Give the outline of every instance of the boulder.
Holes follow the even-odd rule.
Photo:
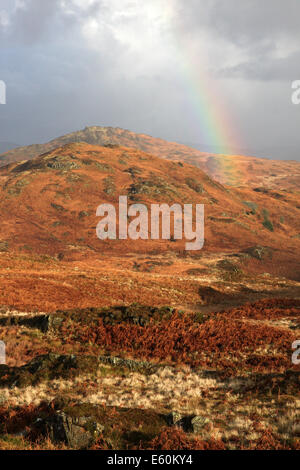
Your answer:
[[[183,415],[180,413],[176,411],[172,411],[169,415],[166,416],[166,421],[169,426],[174,426],[182,428],[185,432],[190,432],[191,430],[191,416]]]
[[[173,426],[180,426],[181,423],[183,418],[183,415],[176,411],[172,411],[166,418],[168,425]]]
[[[261,260],[270,259],[272,258],[273,251],[272,248],[268,247],[258,246],[253,246],[244,250],[243,252],[253,258],[255,258],[261,261]]]
[[[63,411],[58,411],[54,416],[38,423],[37,423],[40,428],[42,433],[48,435],[52,442],[63,442],[72,448],[77,449],[86,449],[95,443],[104,430],[104,425],[99,423],[91,417],[79,416],[73,416],[69,415]]]
[[[201,416],[196,416],[191,420],[191,424],[193,432],[197,434],[201,433],[201,432],[205,426],[209,423],[209,419],[205,417]]]

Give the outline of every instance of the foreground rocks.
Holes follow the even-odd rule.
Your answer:
[[[52,314],[26,315],[13,315],[0,318],[0,326],[25,326],[23,327],[38,329],[44,333],[60,334],[63,323],[77,323],[83,325],[97,325],[100,318],[105,325],[114,325],[122,323],[127,323],[142,326],[147,326],[151,322],[157,323],[164,319],[169,319],[175,310],[174,308],[168,306],[162,307],[153,307],[137,304],[133,304],[129,306],[120,306],[101,308],[96,308],[76,309],[65,311],[60,310]]]
[[[153,374],[160,366],[144,361],[137,361],[110,356],[69,355],[61,355],[50,353],[49,354],[38,356],[28,363],[20,367],[10,367],[6,365],[0,365],[0,388],[7,387],[11,388],[16,387],[21,387],[34,386],[44,381],[50,381],[56,379],[69,379],[81,375],[96,374],[100,366],[104,364],[113,366],[117,368],[122,368],[133,372],[137,372],[145,374]]]
[[[169,415],[166,416],[166,420],[169,426],[174,426],[182,428],[186,432],[192,432],[198,434],[202,432],[206,425],[208,425],[210,421],[207,417],[202,416],[188,415],[184,415],[176,411],[172,411]]]
[[[36,385],[43,381],[58,379],[67,379],[78,375],[82,373],[92,373],[97,371],[98,364],[93,356],[89,356],[59,355],[51,353],[50,354],[39,356],[23,366],[19,367],[11,367],[4,365],[0,365],[0,387],[24,387]]]
[[[209,422],[207,418],[199,416],[185,416],[175,411],[167,415],[160,414],[152,410],[118,408],[114,408],[90,405],[91,404],[69,404],[65,405],[59,400],[53,403],[56,411],[48,417],[38,419],[32,426],[35,435],[39,435],[48,436],[53,443],[64,443],[70,447],[76,449],[83,449],[90,448],[97,440],[101,439],[108,448],[116,449],[125,439],[131,441],[146,440],[150,439],[163,429],[167,427],[175,427],[183,429],[186,432],[200,434]]]
[[[63,322],[63,318],[59,316],[55,315],[50,315],[42,314],[40,315],[33,315],[29,316],[25,315],[11,316],[7,316],[0,318],[0,326],[23,326],[29,328],[38,329],[44,333],[53,332],[57,331]]]
[[[105,426],[99,423],[91,417],[87,416],[71,416],[60,410],[57,414],[50,418],[43,420],[39,420],[35,423],[34,427],[39,429],[42,434],[49,436],[52,442],[57,443],[63,442],[72,448],[79,449],[84,449],[90,447],[100,436],[104,430]]]
[[[273,253],[273,249],[269,247],[259,246],[253,246],[244,250],[243,253],[253,258],[255,258],[261,261],[265,260],[266,259],[272,259]]]
[[[86,449],[91,447],[96,441],[100,439],[105,447],[113,449],[126,448],[126,442],[139,442],[139,440],[147,440],[151,439],[167,425],[166,417],[152,410],[116,408],[97,406],[86,403],[65,403],[58,399],[49,406],[49,416],[45,415],[37,420],[32,424],[30,433],[36,436],[40,436],[49,437],[54,444],[64,444],[74,449]]]

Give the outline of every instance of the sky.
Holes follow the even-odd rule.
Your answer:
[[[0,0],[0,80],[6,83],[6,105],[0,104],[0,140],[23,144],[40,143],[87,126],[113,126],[193,145],[203,150],[237,153],[284,159],[300,159],[300,106],[292,103],[292,82],[300,79],[300,0],[146,0]]]

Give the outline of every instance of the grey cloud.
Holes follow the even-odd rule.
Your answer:
[[[2,11],[4,11],[10,20],[10,27],[0,30],[1,38],[7,43],[18,43],[29,46],[48,40],[62,39],[64,32],[69,30],[78,25],[88,17],[92,17],[102,6],[101,0],[97,1],[84,9],[80,8],[74,4],[70,0],[66,0],[65,4],[72,7],[73,14],[68,14],[63,6],[62,0],[23,0],[24,7],[12,8],[11,3],[7,3],[2,6]]]
[[[230,78],[246,78],[247,80],[280,81],[286,82],[287,86],[297,77],[299,76],[300,52],[299,51],[290,55],[286,58],[273,58],[268,56],[260,55],[255,59],[248,60],[247,62],[241,63],[233,67],[218,69],[217,73],[219,77]]]
[[[300,38],[299,25],[299,20],[300,6],[298,0],[267,0],[262,1],[258,0],[245,0],[241,2],[237,2],[233,0],[222,1],[215,0],[213,12],[210,18],[210,26],[216,28],[226,37],[232,41],[242,46],[250,47],[258,42],[262,43],[267,40],[275,42],[286,36],[295,39],[295,35]]]
[[[227,44],[231,44],[244,53],[244,60],[232,67],[225,67],[222,63],[216,64],[211,67],[215,74],[219,73],[224,77],[243,77],[252,79],[273,80],[281,80],[292,79],[299,70],[297,59],[300,52],[300,30],[299,26],[300,4],[298,0],[244,0],[239,2],[235,0],[209,0],[205,2],[177,0],[178,8],[178,25],[196,41],[199,32],[206,30],[209,34],[210,39],[217,37],[224,42],[224,49]]]
[[[12,34],[20,41],[25,41],[30,44],[40,39],[43,35],[47,35],[48,31],[47,31],[56,15],[58,6],[58,0],[44,1],[32,0],[26,4],[26,8],[17,10],[13,19],[13,27]]]
[[[144,31],[141,25],[143,11],[139,10],[139,16],[127,14],[123,4],[134,6],[134,0],[101,0],[80,5],[69,0],[64,3],[72,6],[73,14],[68,14],[62,6],[62,0],[25,0],[25,9],[14,10],[12,0],[1,0],[1,8],[10,16],[10,27],[0,29],[1,52],[0,61],[0,78],[7,83],[7,105],[0,107],[0,140],[27,143],[40,142],[89,125],[105,125],[118,126],[172,140],[212,145],[200,119],[206,110],[199,110],[197,94],[186,75],[186,65],[192,66],[193,81],[197,82],[197,70],[202,68],[201,45],[202,38],[209,43],[208,74],[213,80],[213,84],[227,103],[226,114],[231,115],[245,148],[257,154],[264,148],[271,148],[268,157],[280,147],[289,148],[287,155],[296,155],[300,144],[298,127],[300,107],[290,105],[291,81],[299,78],[300,41],[298,23],[300,4],[297,0],[241,0],[172,0],[174,15],[169,23],[151,25],[145,20],[145,29],[155,26],[154,30]],[[94,18],[98,20],[97,35],[86,38],[81,28]],[[195,64],[184,64],[186,49],[191,45],[201,52],[195,54]],[[182,56],[178,55],[176,43],[180,38],[183,42]],[[151,0],[159,15],[159,0]],[[199,76],[199,93],[203,92]]]
[[[250,47],[254,44],[268,40],[274,41],[283,37],[289,37],[296,41],[296,37],[300,37],[299,22],[300,5],[298,0],[257,0],[245,0],[241,1],[231,0],[208,0],[204,1],[194,0],[187,2],[183,0],[176,0],[178,5],[179,19],[185,26],[197,30],[200,25],[216,32],[222,37],[243,47]]]

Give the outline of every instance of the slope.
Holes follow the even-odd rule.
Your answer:
[[[226,188],[213,180],[199,169],[179,162],[170,162],[140,151],[123,147],[110,148],[78,143],[64,146],[28,161],[9,165],[0,170],[0,212],[1,216],[0,237],[2,250],[24,251],[55,256],[82,257],[86,258],[103,252],[126,253],[145,253],[174,251],[184,253],[185,240],[172,241],[154,240],[116,240],[100,241],[96,236],[95,228],[99,220],[96,216],[96,210],[100,203],[110,202],[117,206],[120,195],[127,195],[130,203],[142,202],[149,207],[151,203],[205,204],[205,244],[202,253],[239,252],[255,246],[266,246],[275,251],[279,267],[283,259],[288,263],[286,270],[295,277],[299,271],[298,257],[300,238],[299,206],[296,195],[279,191]],[[277,260],[273,259],[272,263],[276,266]]]
[[[179,160],[197,166],[216,180],[224,184],[229,184],[233,186],[264,186],[268,188],[292,190],[297,191],[300,183],[300,162],[294,161],[281,161],[235,155],[219,155],[207,153],[179,144],[118,128],[93,126],[62,136],[47,143],[20,147],[0,155],[0,166],[13,162],[32,158],[69,143],[84,142],[95,145],[119,145],[138,149],[169,160],[175,161]]]

